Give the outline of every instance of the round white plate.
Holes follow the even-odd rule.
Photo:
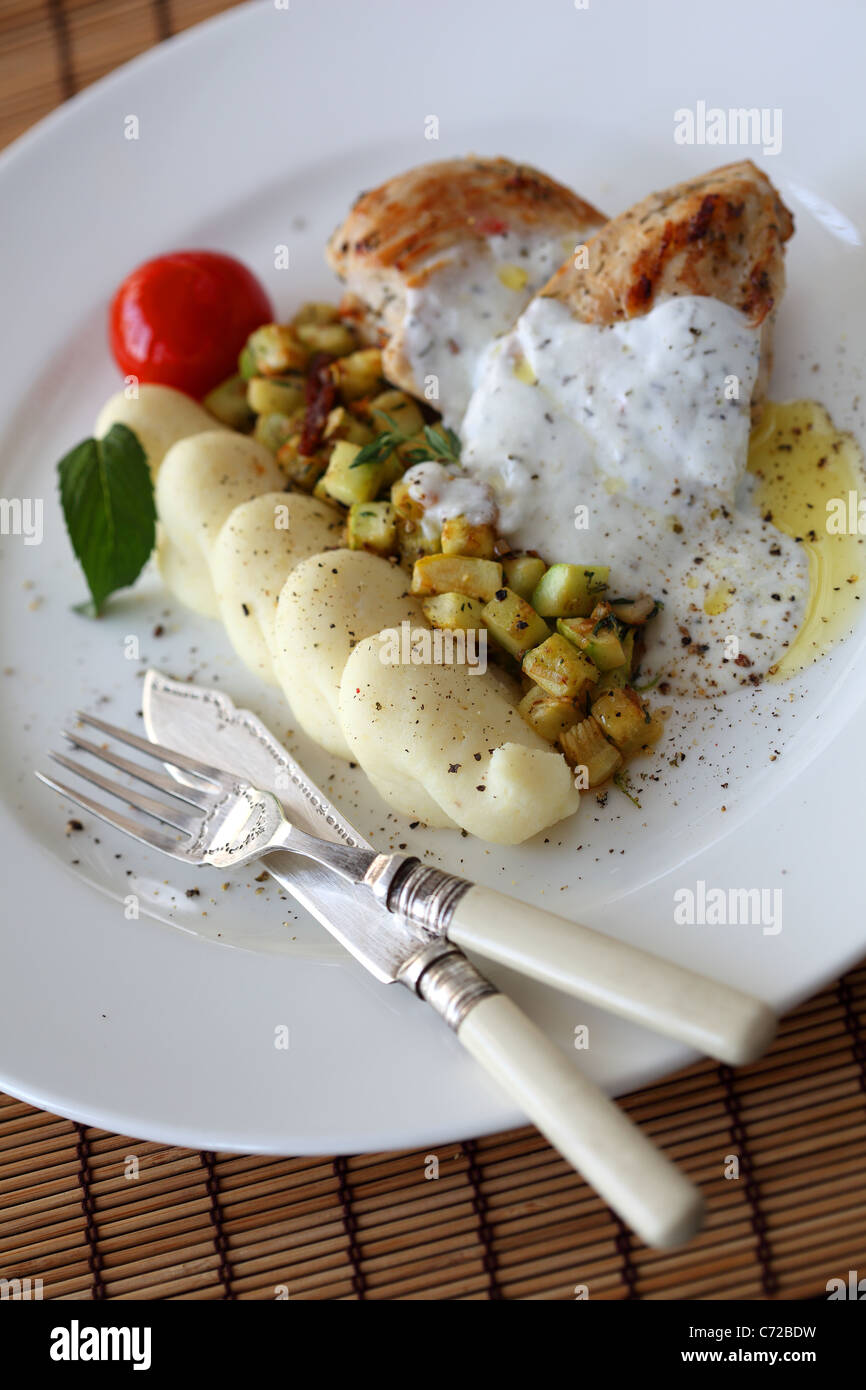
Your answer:
[[[241,668],[222,631],[173,605],[150,573],[96,624],[69,611],[84,592],[56,504],[54,462],[86,433],[118,379],[105,346],[105,308],[115,285],[136,262],[168,248],[204,244],[240,255],[262,276],[282,311],[336,289],[321,257],[324,240],[359,190],[411,164],[470,151],[532,160],[613,214],[652,189],[749,154],[765,166],[798,217],[779,329],[774,396],[819,395],[840,425],[866,437],[858,399],[866,317],[861,127],[858,111],[864,11],[840,2],[816,19],[812,5],[729,3],[724,13],[684,3],[443,0],[432,8],[382,0],[296,0],[247,6],[161,46],[66,105],[4,155],[0,168],[4,256],[0,286],[7,354],[0,386],[0,488],[4,497],[45,499],[43,543],[3,535],[0,571],[0,837],[3,883],[0,941],[0,1087],[45,1108],[139,1137],[206,1148],[300,1153],[429,1144],[505,1127],[521,1119],[430,1012],[403,989],[380,987],[269,883],[192,871],[147,853],[83,816],[84,830],[66,832],[71,811],[32,779],[65,717],[82,705],[134,725],[146,666],[219,687],[258,713],[371,840],[437,856],[442,863],[755,991],[783,1009],[838,974],[866,948],[863,914],[848,887],[861,850],[860,778],[866,766],[864,629],[802,678],[722,702],[713,725],[692,710],[680,715],[681,766],[656,758],[637,810],[618,792],[538,842],[505,852],[444,832],[415,832],[389,814],[360,777],[294,734],[289,709]],[[689,1060],[681,1048],[497,970],[495,974],[578,1062],[614,1093],[644,1083]],[[699,103],[781,111],[782,151],[676,144],[673,112]],[[676,925],[673,893],[701,881],[710,887],[781,890],[781,929]],[[590,1049],[573,1053],[577,1025],[589,1024]],[[278,245],[290,247],[290,269],[273,269]],[[289,1027],[289,1049],[274,1046],[281,1025]]]

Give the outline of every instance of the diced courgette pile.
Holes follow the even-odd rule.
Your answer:
[[[254,331],[240,355],[238,374],[216,388],[203,403],[222,423],[251,434],[275,454],[291,488],[306,491],[345,510],[346,544],[403,563],[412,570],[411,591],[421,599],[424,614],[433,627],[487,631],[490,655],[522,680],[525,691],[517,709],[539,735],[558,746],[589,788],[599,787],[621,771],[627,759],[653,743],[662,729],[631,684],[639,660],[643,627],[659,608],[651,598],[607,599],[608,568],[546,562],[536,553],[514,553],[492,524],[470,524],[464,516],[448,518],[434,537],[422,526],[423,508],[402,478],[408,466],[434,458],[459,471],[459,442],[410,396],[389,386],[383,376],[380,348],[362,345],[354,324],[330,304],[309,303],[287,324],[268,324]]]

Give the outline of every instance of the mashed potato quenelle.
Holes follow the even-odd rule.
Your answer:
[[[329,546],[340,543],[343,529],[340,516],[328,505],[304,494],[280,492],[267,492],[235,507],[220,530],[209,561],[221,617],[236,652],[251,670],[273,685],[279,682],[271,659],[276,643],[275,633],[278,599],[287,579],[298,564]]]
[[[211,560],[220,530],[236,506],[266,492],[279,490],[284,479],[270,451],[253,439],[228,431],[220,430],[197,434],[173,445],[164,458],[157,477],[156,502],[160,526],[157,555],[160,572],[168,588],[189,607],[212,618],[221,614],[211,571]]]
[[[493,670],[480,671],[465,664],[427,665],[388,661],[389,633],[383,631],[359,643],[347,661],[340,686],[339,710],[343,731],[352,753],[385,800],[407,815],[433,825],[459,826],[489,842],[517,844],[577,810],[580,800],[571,771],[561,755],[528,727],[516,709],[516,698]]]
[[[102,438],[114,424],[122,424],[134,432],[145,452],[155,481],[165,455],[174,444],[197,434],[228,429],[208,411],[184,393],[162,385],[141,384],[134,395],[128,395],[126,389],[112,396],[99,413],[94,429],[95,437]]]
[[[399,626],[404,620],[421,621],[418,603],[409,594],[409,580],[403,569],[367,552],[339,549],[310,557],[297,567],[288,578],[278,601],[272,657],[277,678],[305,732],[335,755],[348,759],[353,756],[340,719],[339,694],[344,668],[355,645],[384,626]]]

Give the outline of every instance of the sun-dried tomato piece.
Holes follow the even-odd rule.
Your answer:
[[[305,402],[306,408],[300,443],[300,454],[311,457],[319,446],[330,411],[334,408],[337,396],[336,385],[327,369],[334,359],[330,353],[316,353],[311,360],[305,386]]]

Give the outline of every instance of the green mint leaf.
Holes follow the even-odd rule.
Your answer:
[[[133,584],[154,548],[156,514],[152,481],[145,453],[135,434],[123,424],[114,424],[103,440],[87,439],[68,453],[58,464],[60,498],[72,547],[85,575],[97,616],[109,595],[116,590]]]

